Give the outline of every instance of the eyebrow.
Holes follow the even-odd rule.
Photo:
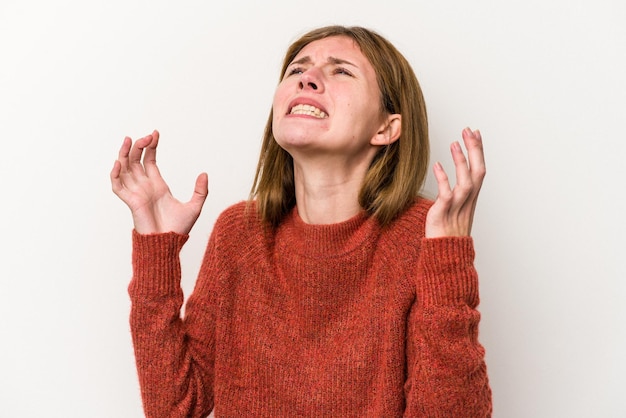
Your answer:
[[[349,61],[339,58],[333,57],[329,57],[327,60],[328,63],[338,65],[349,65],[358,68],[358,66]],[[303,64],[310,64],[312,61],[310,57],[311,56],[306,56],[292,62],[289,64],[290,66],[296,64],[300,65]]]

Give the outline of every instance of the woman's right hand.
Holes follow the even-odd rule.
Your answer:
[[[200,174],[196,181],[193,196],[188,202],[184,203],[179,201],[173,197],[167,185],[160,174],[156,162],[156,150],[160,134],[155,130],[152,134],[139,139],[133,144],[131,138],[125,137],[117,159],[110,174],[113,192],[128,205],[132,213],[135,230],[141,234],[173,232],[183,235],[187,235],[199,216],[203,205],[208,194],[208,178],[206,173]]]

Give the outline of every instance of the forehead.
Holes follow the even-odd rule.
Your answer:
[[[353,62],[358,65],[366,65],[371,67],[369,62],[362,52],[355,40],[347,36],[332,36],[311,42],[302,48],[294,58],[295,61],[304,57],[308,57],[313,61],[319,60],[324,62],[327,58],[332,57],[347,60]]]

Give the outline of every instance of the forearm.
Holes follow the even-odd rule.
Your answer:
[[[409,374],[407,382],[407,405],[406,416],[417,417],[486,417],[491,415],[491,395],[484,358],[484,350],[478,341],[478,326],[480,315],[476,308],[478,304],[478,288],[477,275],[473,265],[474,254],[471,238],[445,239],[424,240],[417,280],[417,301],[410,314],[408,354],[409,360]]]
[[[180,285],[180,275],[179,252],[187,237],[175,234],[142,235],[133,233],[133,278],[129,286],[129,292],[132,304],[130,322],[138,373],[145,412],[147,417],[168,416],[206,416],[211,407],[210,388],[205,387],[211,380],[205,371],[194,362],[185,324],[180,317],[180,310],[183,300],[183,294]]]

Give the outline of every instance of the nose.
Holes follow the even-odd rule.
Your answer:
[[[311,81],[306,82],[302,80],[300,82],[300,88],[303,89],[306,87],[309,87],[314,90],[317,90],[318,88],[316,83]]]
[[[310,89],[317,92],[321,92],[323,89],[323,83],[321,79],[317,73],[316,75],[317,69],[310,68],[302,73],[299,84],[300,89],[304,90],[306,89]]]

